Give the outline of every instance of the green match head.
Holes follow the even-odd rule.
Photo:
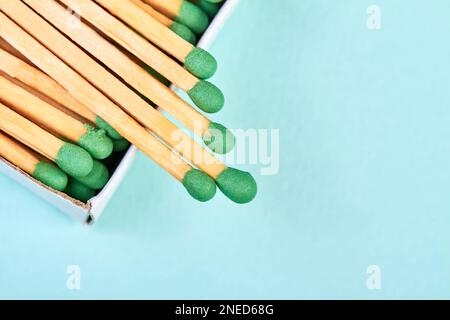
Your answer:
[[[197,47],[194,47],[190,53],[189,53],[184,62],[184,65],[187,70],[200,79],[207,79],[213,76],[217,70],[217,62],[215,58],[207,51]]]
[[[219,1],[215,2],[207,0],[198,0],[197,3],[197,4],[210,18],[214,18],[218,12],[220,8],[219,4],[218,3],[222,1]]]
[[[114,140],[113,143],[114,144],[113,151],[116,152],[121,152],[126,150],[130,145],[130,143],[125,139],[120,139],[118,140]]]
[[[224,105],[225,99],[223,93],[216,86],[211,83],[207,81],[201,80],[190,90],[188,92],[189,97],[190,97],[196,106],[197,106],[202,110],[208,113],[214,113],[220,111]]]
[[[56,157],[55,161],[58,166],[65,172],[71,176],[84,176],[88,175],[91,171],[93,167],[93,160],[91,156],[87,151],[80,147],[69,143],[65,143],[60,149]]]
[[[81,183],[87,187],[94,190],[99,190],[105,186],[109,179],[109,173],[107,167],[99,161],[95,160],[93,162],[93,168],[90,173],[86,176],[82,177],[73,177],[73,179]]]
[[[59,191],[63,191],[67,187],[68,181],[68,176],[59,168],[53,164],[45,161],[40,161],[35,167],[35,169],[32,175],[33,177],[48,186],[54,189]]]
[[[216,3],[216,4],[219,3],[223,2],[225,0],[204,0],[205,2]]]
[[[200,34],[204,32],[208,26],[209,22],[209,18],[200,8],[188,1],[183,0],[177,17],[175,17],[175,20],[185,25],[197,34]]]
[[[113,151],[113,143],[111,139],[107,136],[105,130],[101,129],[97,130],[86,124],[87,132],[79,139],[78,144],[90,153],[93,158],[98,159],[104,159],[108,157]]]
[[[117,131],[104,120],[101,117],[97,116],[96,119],[96,123],[95,123],[98,128],[101,129],[105,130],[108,136],[113,139],[121,139],[122,137]]]
[[[86,203],[88,200],[92,199],[95,195],[95,191],[89,188],[75,180],[71,179],[68,184],[67,188],[64,191],[65,193],[74,198],[81,201]]]
[[[174,21],[169,27],[171,30],[183,39],[190,43],[194,45],[197,43],[197,38],[196,36],[189,28],[182,24]]]
[[[253,200],[257,193],[257,186],[256,182],[250,173],[242,171],[232,168],[227,168],[222,172],[216,180],[217,186],[218,184],[220,190],[230,199],[235,202],[239,204],[244,204],[249,202]]]
[[[232,132],[222,125],[218,123],[211,122],[208,128],[207,132],[204,133],[202,138],[205,144],[214,152],[220,154],[225,154],[229,152],[234,148],[235,142],[235,137]]]
[[[193,169],[187,172],[182,182],[184,186],[192,197],[199,201],[204,202],[211,200],[214,196],[216,192],[216,186],[213,179],[203,172],[197,169]]]

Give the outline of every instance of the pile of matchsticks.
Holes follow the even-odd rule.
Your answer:
[[[126,149],[130,142],[184,185],[190,195],[201,202],[214,198],[217,186],[228,198],[237,203],[249,203],[256,195],[257,186],[251,174],[227,166],[212,154],[225,154],[234,147],[234,137],[223,125],[213,122],[168,88],[166,81],[172,83],[188,94],[195,106],[207,113],[218,112],[224,106],[224,96],[216,86],[205,80],[213,75],[217,68],[217,62],[212,55],[194,45],[196,39],[208,26],[208,15],[213,16],[218,10],[221,0],[199,0],[188,2],[182,0],[0,0],[0,156],[48,186],[82,201],[87,201],[105,186],[110,176],[106,164],[114,153]],[[202,145],[166,117],[166,112],[203,141]]]

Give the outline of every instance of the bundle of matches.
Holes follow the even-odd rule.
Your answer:
[[[58,0],[11,0],[0,2],[1,43],[0,56],[2,62],[0,66],[0,130],[22,144],[57,166],[51,166],[57,177],[64,173],[70,177],[64,191],[85,202],[105,185],[109,177],[107,169],[99,160],[109,157],[113,150],[123,149],[128,140],[183,184],[191,196],[200,201],[208,201],[216,194],[216,186],[235,203],[249,203],[256,195],[257,187],[254,179],[249,173],[228,167],[151,105],[168,113],[201,138],[211,151],[222,154],[229,152],[234,147],[234,136],[222,125],[211,121],[141,67],[145,64],[186,92],[197,107],[206,112],[217,112],[224,106],[224,96],[217,87],[205,80],[213,75],[217,68],[216,60],[206,51],[196,47],[175,33],[171,27],[174,22],[182,23],[196,34],[203,32],[207,25],[208,17],[200,8],[189,2],[174,0]],[[24,168],[15,157],[3,157],[38,179],[41,175],[35,174],[31,166]],[[67,22],[74,18],[69,8],[83,18],[75,27]],[[58,190],[62,189],[46,178],[39,180]]]

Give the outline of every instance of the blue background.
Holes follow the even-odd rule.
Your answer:
[[[450,298],[450,195],[450,110],[449,105],[450,45],[448,39],[450,3],[446,0],[421,1],[243,0],[219,36],[211,50],[220,62],[220,70],[213,80],[227,95],[227,107],[213,118],[233,128],[280,129],[280,172],[273,176],[259,176],[260,166],[241,166],[255,174],[259,183],[259,196],[252,204],[237,206],[219,194],[211,203],[201,204],[194,202],[175,181],[152,162],[139,154],[131,170],[98,223],[92,228],[82,227],[6,177],[0,176],[0,298],[370,298]],[[80,265],[82,274],[81,291],[71,291],[66,288],[67,265]],[[366,8],[373,3],[382,9],[382,30],[368,31]],[[379,265],[382,271],[382,289],[373,291],[366,288],[367,266]]]

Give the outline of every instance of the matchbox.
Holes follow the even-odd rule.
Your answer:
[[[100,216],[128,171],[132,163],[136,153],[136,148],[132,145],[125,154],[118,164],[109,181],[99,194],[86,203],[83,203],[72,198],[63,193],[54,190],[47,187],[4,159],[0,158],[0,172],[3,173],[24,186],[53,205],[61,211],[86,224],[93,224]],[[226,0],[221,9],[199,41],[198,46],[205,49],[209,47],[228,18],[237,4],[239,0]]]

